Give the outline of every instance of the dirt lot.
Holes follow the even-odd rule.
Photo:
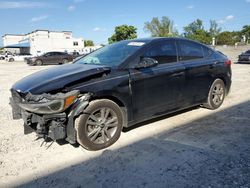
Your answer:
[[[15,121],[11,119],[11,110],[8,104],[9,89],[14,82],[29,74],[48,67],[29,67],[22,62],[16,63],[8,63],[1,61],[0,66],[0,154],[0,187],[11,187],[15,186],[28,187],[243,187],[250,187],[250,83],[250,65],[242,65],[236,64],[232,65],[233,73],[233,82],[231,92],[220,109],[215,111],[199,108],[165,117],[144,124],[122,134],[118,142],[106,150],[95,152],[91,152],[79,147],[74,147],[69,144],[62,144],[54,143],[49,149],[46,145],[40,146],[43,140],[35,141],[35,134],[23,135],[22,120]],[[235,53],[226,52],[232,59],[236,58]]]

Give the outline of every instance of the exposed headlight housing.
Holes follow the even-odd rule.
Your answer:
[[[32,95],[28,96],[28,101],[23,102],[19,104],[20,107],[25,110],[31,112],[39,114],[51,114],[60,113],[64,111],[75,102],[79,94],[79,91],[73,91],[66,93],[62,93],[54,95],[45,94],[43,95]]]

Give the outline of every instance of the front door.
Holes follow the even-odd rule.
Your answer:
[[[55,60],[55,52],[48,52],[45,56],[43,62],[44,60],[44,64],[54,64]]]
[[[153,58],[158,61],[158,65],[154,67],[145,68],[137,69],[130,69],[130,75],[132,95],[134,115],[134,120],[145,119],[153,116],[157,116],[173,110],[177,108],[180,104],[183,98],[182,94],[185,80],[185,68],[182,64],[177,62],[177,52],[175,40],[166,40],[158,43],[154,45],[143,53],[140,57],[148,57]]]

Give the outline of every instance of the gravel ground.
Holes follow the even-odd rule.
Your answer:
[[[9,89],[14,82],[27,75],[50,66],[36,67],[29,67],[22,62],[8,63],[1,60],[0,65],[0,112],[0,187],[13,187],[17,186],[24,187],[243,187],[250,187],[250,147],[249,143],[250,137],[250,65],[233,64],[233,82],[231,91],[221,108],[215,111],[199,108],[193,109],[147,122],[135,127],[129,131],[123,132],[117,143],[107,149],[95,152],[91,152],[79,147],[74,147],[69,144],[55,143],[49,148],[45,145],[40,146],[43,140],[34,141],[37,137],[33,134],[23,136],[22,120],[11,120],[11,109],[7,101],[10,96]],[[235,53],[225,52],[231,57],[235,59]]]

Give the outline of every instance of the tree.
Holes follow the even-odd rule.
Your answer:
[[[210,20],[210,26],[209,33],[211,36],[212,37],[217,37],[221,31],[222,30],[221,27],[219,27],[217,22],[214,20]]]
[[[126,25],[123,25],[115,27],[115,32],[108,40],[110,44],[118,41],[132,39],[137,38],[137,28],[133,26]]]
[[[250,39],[250,25],[246,25],[242,27],[244,28],[241,30],[241,35],[245,35],[247,44]]]
[[[233,32],[225,31],[223,32],[222,32],[218,35],[217,40],[217,44],[220,45],[235,45],[236,42],[240,42],[239,41],[238,33],[237,32]]]
[[[167,17],[165,16],[163,16],[161,20],[161,21],[156,17],[155,17],[150,21],[152,22],[146,22],[144,26],[144,30],[147,32],[151,33],[151,36],[154,37],[167,37],[176,36],[178,35],[178,31],[174,28],[174,22]]]
[[[84,44],[85,47],[90,46],[94,46],[94,42],[91,40],[86,40],[85,39]]]
[[[200,30],[204,30],[203,24],[202,20],[199,19],[195,20],[195,21],[191,23],[187,26],[184,27],[184,35],[185,37],[189,37],[196,34],[196,32]]]
[[[209,32],[207,32],[204,28],[202,20],[198,19],[193,22],[189,24],[190,25],[184,27],[184,37],[201,42],[206,44],[210,44],[212,39]]]

